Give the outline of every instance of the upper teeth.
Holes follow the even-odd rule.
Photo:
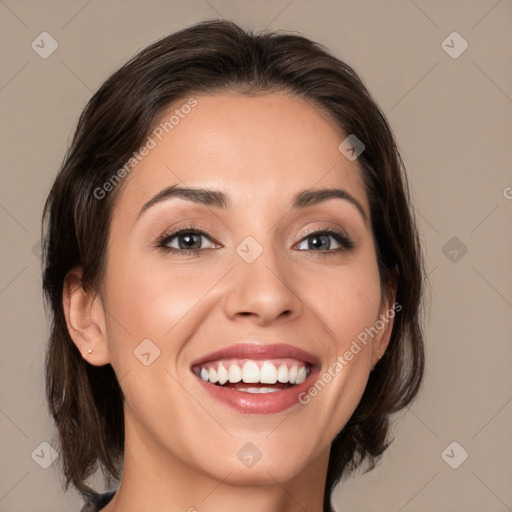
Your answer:
[[[273,384],[277,382],[283,383],[298,384],[302,383],[306,378],[309,372],[309,368],[305,363],[296,361],[292,363],[283,362],[275,364],[270,361],[260,361],[248,360],[242,364],[234,362],[222,361],[206,365],[202,365],[198,371],[201,378],[212,383],[218,383],[222,385],[229,381],[231,383],[236,383],[241,381],[245,383],[254,383]]]

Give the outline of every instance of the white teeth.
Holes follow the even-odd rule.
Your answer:
[[[296,381],[295,383],[298,384],[302,383],[306,378],[307,374],[305,366],[298,369],[298,371]]]
[[[277,379],[277,371],[275,365],[269,362],[265,361],[262,366],[260,370],[259,381],[262,383],[272,384],[276,383]]]
[[[228,372],[225,367],[221,364],[221,366],[220,364],[217,371],[218,379],[218,380],[221,385],[225,384],[228,380]]]
[[[248,392],[249,393],[268,393],[275,392],[279,391],[279,389],[271,388],[257,388],[241,387],[237,389],[239,390],[238,391]]]
[[[243,365],[242,372],[242,379],[244,383],[258,383],[260,376],[260,371],[258,365],[253,361],[248,361]]]
[[[289,382],[295,385],[297,376],[298,371],[298,367],[299,366],[295,365],[291,367],[289,371]]]
[[[196,370],[197,375],[204,381],[208,381],[215,384],[224,385],[229,382],[233,384],[241,382],[248,384],[254,383],[269,384],[274,384],[278,383],[295,385],[304,382],[309,373],[310,368],[301,363],[292,364],[290,368],[290,363],[284,362],[263,361],[246,360],[242,367],[241,362],[237,362],[228,360],[220,360],[215,363],[210,363]],[[257,388],[249,387],[246,389],[262,389],[274,391],[277,389],[271,387]],[[269,391],[257,391],[264,393]]]
[[[216,383],[218,380],[218,376],[216,371],[214,368],[210,368],[209,373],[209,381],[213,383]]]
[[[239,366],[237,365],[232,365],[229,367],[228,374],[228,378],[230,383],[236,383],[242,380],[242,372]]]
[[[280,365],[277,371],[277,381],[282,382],[280,383],[285,383],[289,382],[289,371],[286,365],[282,364],[283,365]]]

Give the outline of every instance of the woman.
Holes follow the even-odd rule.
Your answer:
[[[401,158],[385,118],[354,71],[319,45],[295,34],[247,33],[231,22],[215,20],[196,24],[150,45],[108,79],[90,101],[81,116],[72,144],[47,200],[44,213],[44,289],[53,320],[46,362],[48,402],[58,431],[66,490],[71,482],[87,501],[82,511],[123,512],[141,511],[332,511],[331,492],[339,480],[367,461],[371,470],[388,446],[389,415],[408,405],[418,392],[425,363],[420,315],[424,269]],[[99,466],[109,485],[120,478],[120,486],[100,495],[85,483]]]

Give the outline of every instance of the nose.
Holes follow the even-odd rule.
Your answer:
[[[229,319],[237,321],[245,317],[251,318],[253,322],[261,326],[268,325],[275,321],[289,321],[301,315],[303,306],[302,302],[294,291],[293,276],[285,261],[279,261],[274,251],[265,249],[259,257],[251,263],[247,263],[235,253],[234,258],[235,262],[234,269],[230,272],[231,284],[224,300],[226,314]]]

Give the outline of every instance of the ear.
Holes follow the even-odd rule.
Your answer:
[[[105,313],[101,299],[97,293],[84,290],[81,279],[84,272],[79,266],[68,272],[64,280],[63,291],[63,307],[68,330],[71,338],[85,360],[95,366],[102,366],[111,362],[108,348]]]
[[[402,305],[395,303],[398,280],[398,271],[396,266],[389,279],[386,287],[383,291],[378,321],[379,325],[384,324],[384,327],[380,330],[379,335],[374,338],[372,345],[372,365],[375,365],[383,355],[389,344],[394,323],[394,319],[396,312],[402,310]]]

